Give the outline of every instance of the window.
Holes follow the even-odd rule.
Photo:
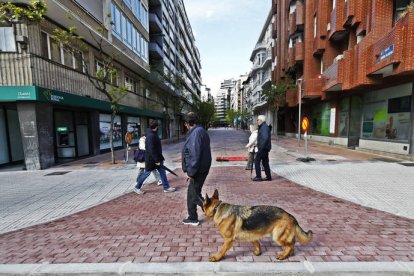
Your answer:
[[[315,14],[314,19],[314,38],[316,38],[317,32],[317,18]]]
[[[104,79],[106,76],[106,72],[107,74],[108,67],[105,67],[104,63],[96,59],[95,62],[95,66],[96,74],[100,74]],[[115,74],[110,76],[110,78],[109,83],[110,83],[115,86],[119,85],[118,84],[118,78],[117,71],[114,67],[113,69],[117,72]]]
[[[134,0],[133,14],[134,14],[137,19],[139,19],[140,13],[140,0]]]
[[[132,0],[123,0],[123,1],[130,9],[132,6]]]
[[[142,4],[144,3],[141,3],[140,10],[140,20],[143,26],[147,29],[148,29],[148,13],[147,8]]]
[[[62,64],[69,67],[84,72],[83,59],[83,53],[80,51],[68,48],[64,48],[59,45],[53,40],[49,34],[42,31],[41,34],[41,55],[45,58],[49,59]]]
[[[333,11],[336,7],[336,0],[333,0],[332,3],[332,9]]]
[[[113,25],[112,27],[113,33],[115,33],[119,39],[121,36],[121,29],[122,25],[121,20],[121,14],[119,8],[111,2],[112,20]]]
[[[13,27],[11,26],[9,27],[0,27],[0,52],[4,51],[5,52],[15,52],[16,50],[16,45],[15,40]]]
[[[135,93],[136,91],[136,82],[131,78],[127,76],[125,78],[125,87],[130,91]]]

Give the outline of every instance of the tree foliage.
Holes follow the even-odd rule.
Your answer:
[[[37,23],[43,20],[45,15],[47,11],[47,7],[46,3],[42,0],[30,0],[29,5],[21,6],[15,5],[10,2],[6,2],[0,3],[0,22],[7,23],[15,23],[22,22],[33,23]]]
[[[274,111],[278,111],[280,107],[281,107],[285,105],[286,97],[286,92],[290,89],[292,89],[296,87],[296,86],[292,80],[288,79],[287,81],[283,82],[274,83],[274,82],[267,83],[262,92],[265,97],[266,100],[270,109]]]
[[[111,105],[111,121],[109,133],[109,138],[111,153],[111,159],[112,163],[115,163],[115,159],[113,143],[113,126],[116,114],[121,110],[120,102],[128,93],[128,88],[124,85],[118,86],[114,84],[114,80],[118,79],[118,70],[115,65],[118,57],[117,53],[107,53],[103,50],[109,46],[104,37],[105,26],[102,25],[96,30],[98,34],[94,33],[88,28],[89,32],[97,47],[97,51],[96,55],[98,67],[96,68],[89,68],[88,63],[83,53],[84,52],[89,50],[89,48],[82,37],[76,34],[77,28],[73,26],[68,28],[68,30],[56,28],[53,33],[52,39],[64,47],[68,51],[81,58],[85,74],[92,85],[99,91],[106,96]],[[67,18],[72,20],[72,15],[68,13]]]
[[[207,130],[210,124],[214,122],[213,121],[215,113],[215,109],[214,102],[210,101],[197,101],[195,105],[194,105],[196,113],[199,115],[200,124]]]

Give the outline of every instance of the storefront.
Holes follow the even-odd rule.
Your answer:
[[[41,169],[46,168],[61,161],[79,158],[90,155],[98,154],[109,150],[109,132],[111,117],[110,103],[103,101],[34,86],[22,86],[20,87],[0,87],[0,165],[25,160],[27,169]],[[121,105],[121,112],[115,117],[114,124],[113,140],[115,148],[125,147],[124,137],[127,132],[131,133],[133,138],[131,145],[137,144],[146,122],[150,118],[158,119],[161,126],[164,114]],[[161,128],[159,134],[163,133]]]
[[[401,85],[363,93],[363,109],[361,135],[360,147],[371,149],[376,148],[383,151],[391,152],[401,154],[408,154],[409,150],[409,141],[413,123],[410,118],[411,112],[412,83],[409,83]]]
[[[4,104],[0,103],[0,166],[7,164],[21,162],[24,160],[24,156],[19,125],[19,121],[18,116],[17,109],[15,104]]]

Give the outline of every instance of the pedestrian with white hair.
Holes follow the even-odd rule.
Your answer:
[[[257,140],[258,132],[257,127],[254,125],[250,125],[250,129],[251,135],[250,134],[248,145],[247,143],[246,147],[248,150],[248,161],[245,169],[248,170],[252,170],[253,168],[255,154],[258,152],[257,144]]]
[[[257,145],[258,151],[255,158],[255,166],[256,176],[251,180],[256,181],[272,181],[269,163],[269,153],[271,149],[271,133],[269,127],[266,122],[266,117],[263,115],[259,115],[257,120],[258,128]],[[262,179],[261,174],[261,169],[260,165],[262,162],[262,166],[263,165],[266,177],[265,179]]]

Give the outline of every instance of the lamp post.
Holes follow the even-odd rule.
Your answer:
[[[299,106],[298,123],[298,145],[300,148],[301,131],[301,111],[302,87],[302,79],[298,79],[297,81],[298,87],[298,102]]]

